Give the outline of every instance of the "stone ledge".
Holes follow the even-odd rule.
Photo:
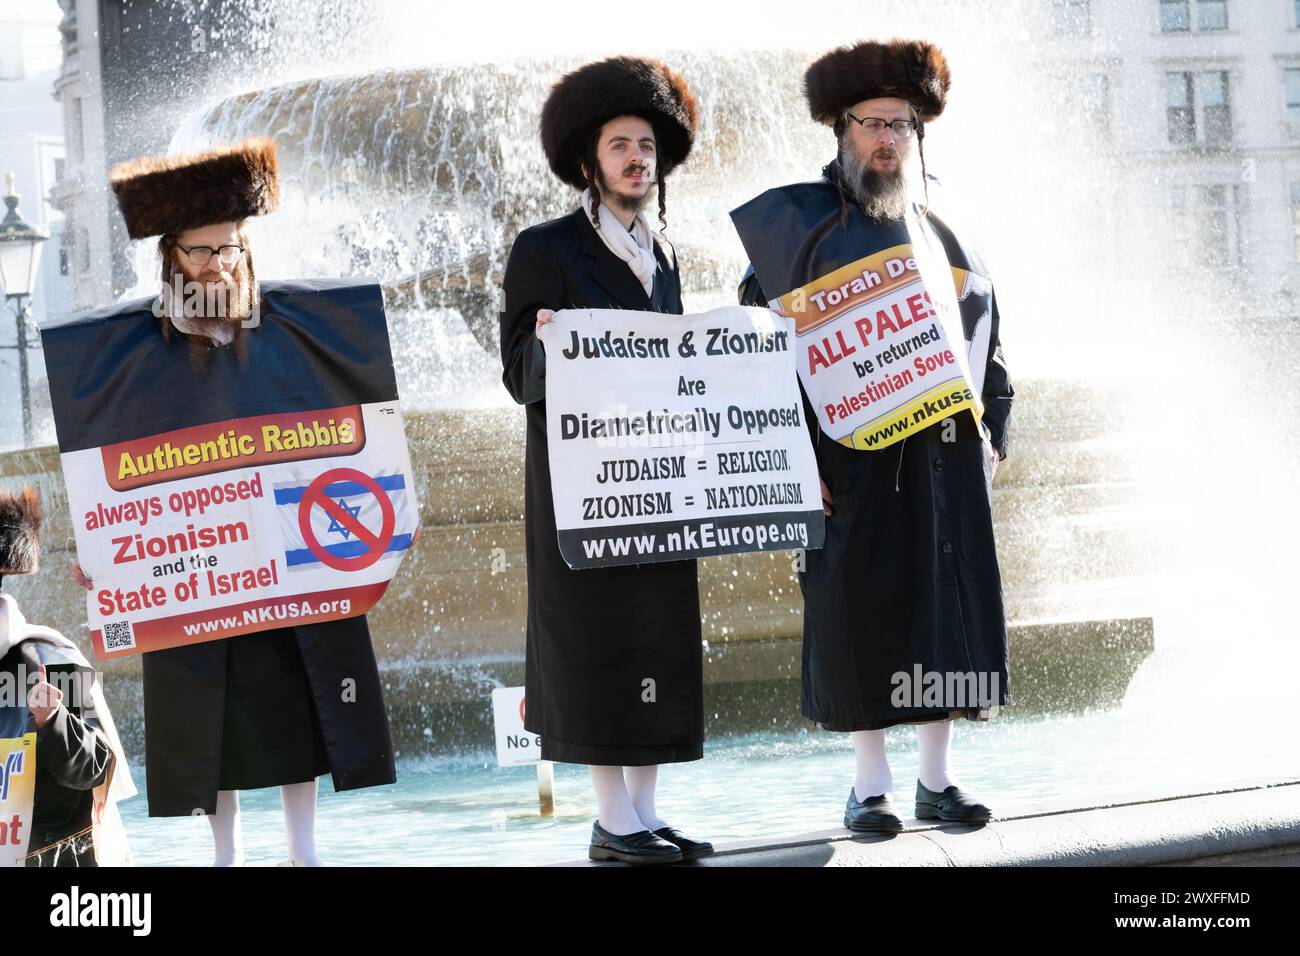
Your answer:
[[[895,837],[853,836],[841,828],[775,840],[721,844],[716,855],[695,865],[720,866],[1073,866],[1294,865],[1300,855],[1300,779],[1268,786],[998,819],[979,829],[946,823],[936,827],[906,817],[907,830]],[[569,865],[599,866],[616,865],[578,861]]]

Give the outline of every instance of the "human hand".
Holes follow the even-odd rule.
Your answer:
[[[832,496],[824,480],[820,480],[820,490],[822,499],[824,515],[829,516],[832,514],[833,508]]]
[[[87,590],[93,590],[93,582],[91,578],[85,574],[79,563],[75,562],[73,566],[72,573],[74,579],[76,583]]]
[[[40,669],[39,679],[29,693],[27,701],[29,710],[34,717],[38,729],[42,728],[54,715],[61,705],[63,697],[62,692],[47,681],[46,669],[43,664]]]
[[[545,309],[540,309],[537,314],[537,318],[535,328],[535,332],[539,332],[544,325],[553,321],[555,314],[555,310]]]

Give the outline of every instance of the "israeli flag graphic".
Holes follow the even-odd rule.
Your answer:
[[[316,547],[340,559],[358,558],[374,552],[383,527],[383,507],[372,489],[357,481],[341,480],[323,486],[318,497],[307,503],[311,531]],[[284,549],[285,566],[289,571],[324,568],[324,564],[303,536],[299,517],[311,480],[311,476],[297,481],[275,485],[274,493]],[[393,534],[377,562],[398,557],[411,546],[417,520],[404,475],[395,473],[369,476],[391,503],[394,514]]]

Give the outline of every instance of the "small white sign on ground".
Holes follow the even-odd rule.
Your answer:
[[[524,730],[524,710],[525,704],[523,687],[493,688],[492,699],[498,765],[503,767],[537,763],[540,759],[540,736]]]

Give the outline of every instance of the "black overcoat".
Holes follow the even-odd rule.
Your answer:
[[[276,629],[143,654],[147,796],[150,817],[215,813],[218,790],[252,789],[304,782],[330,772],[336,792],[395,783],[395,759],[379,673],[365,615],[340,620]]]
[[[993,532],[991,444],[1005,458],[1013,392],[1001,350],[996,299],[991,291],[985,300],[960,303],[968,337],[975,319],[992,314],[982,394],[982,428],[966,409],[878,451],[853,450],[824,435],[805,392],[804,402],[820,472],[834,501],[823,549],[806,551],[806,569],[799,575],[804,598],[801,711],[827,730],[856,731],[962,715],[976,719],[987,714],[977,694],[916,701],[907,690],[924,691],[928,673],[940,673],[945,686],[973,688],[1000,706],[1011,700],[1002,586]],[[870,254],[910,240],[903,224],[872,221],[857,206],[842,204],[832,163],[819,180],[771,190],[732,213],[754,265],[739,287],[741,304],[764,305],[770,300],[759,280],[765,278],[777,297]],[[988,272],[936,216],[926,217],[953,265],[988,277]]]
[[[36,732],[36,775],[30,833],[26,835],[28,856],[26,866],[94,867],[98,865],[92,840],[78,837],[90,831],[93,818],[94,788],[103,782],[114,759],[107,739],[94,722],[84,718],[79,702],[69,696],[42,728],[38,728],[27,706],[27,687],[18,683],[20,676],[31,675],[44,665],[53,684],[56,670],[69,674],[77,669],[59,650],[52,653],[42,641],[26,640],[11,649],[0,661],[0,672],[12,686],[22,686],[22,692],[6,706],[0,704],[0,738],[10,738]]]
[[[540,735],[543,759],[582,764],[637,766],[699,759],[702,755],[704,729],[701,628],[695,560],[577,570],[569,569],[558,548],[549,470],[545,397],[545,352],[534,332],[538,309],[609,308],[683,314],[678,268],[672,247],[659,235],[654,240],[659,267],[650,297],[627,265],[607,248],[581,209],[567,216],[526,229],[515,239],[504,277],[504,308],[500,320],[504,383],[516,401],[526,406],[525,540],[528,590],[525,728]],[[653,694],[646,692],[646,679],[653,680]]]

